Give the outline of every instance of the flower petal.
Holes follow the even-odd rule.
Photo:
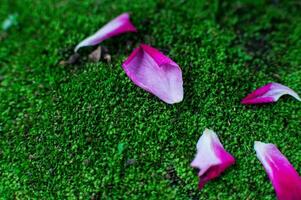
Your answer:
[[[183,100],[183,87],[182,72],[179,66],[173,61],[167,57],[157,50],[147,45],[142,44],[139,48],[135,49],[133,52],[123,64],[123,68],[130,79],[137,85],[147,91],[155,95],[165,102],[169,104],[177,103]]]
[[[130,22],[130,18],[128,13],[124,13],[114,19],[108,23],[100,29],[94,34],[85,39],[78,44],[75,48],[75,52],[77,52],[79,48],[86,46],[92,46],[98,44],[103,41],[111,37],[127,32],[135,32],[137,31],[133,24]]]
[[[192,161],[191,166],[200,170],[198,174],[199,178],[199,190],[209,181],[217,177],[227,168],[235,163],[235,160],[233,156],[225,150],[218,137],[214,131],[207,129],[205,129],[197,144],[197,153],[194,160]]]
[[[258,158],[261,162],[265,169],[275,189],[277,196],[279,200],[301,200],[301,179],[296,171],[284,155],[278,150],[276,146],[272,144],[268,144],[260,142],[255,142],[254,148],[256,152]]]
[[[287,94],[292,96],[296,98],[297,100],[301,101],[300,96],[299,98],[298,94],[288,87],[278,83],[270,83],[258,89],[257,89],[250,94],[241,101],[242,104],[253,104],[270,103],[275,102],[282,96]]]

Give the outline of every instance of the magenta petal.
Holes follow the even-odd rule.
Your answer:
[[[250,94],[241,101],[242,104],[255,104],[270,103],[275,102],[282,96],[287,94],[292,96],[296,98],[297,100],[301,101],[301,100],[297,93],[295,92],[291,89],[290,88],[278,83],[270,83],[258,89],[257,89]]]
[[[235,160],[233,156],[225,150],[218,137],[214,131],[208,129],[205,129],[197,144],[197,153],[194,159],[191,164],[192,167],[200,170],[198,174],[199,178],[199,190],[209,181],[217,177],[227,168],[235,163]]]
[[[103,41],[114,36],[127,32],[135,32],[137,31],[133,24],[131,23],[130,18],[128,13],[124,13],[115,18],[105,25],[94,34],[85,39],[78,44],[75,48],[75,52],[77,52],[79,48],[86,46],[92,46],[98,44]]]
[[[183,100],[183,87],[182,72],[179,66],[173,61],[167,57],[157,50],[149,46],[145,45],[139,45],[141,46],[133,51],[133,52],[123,64],[123,68],[130,79],[137,85],[147,91],[155,95],[165,102],[169,104],[177,103]]]
[[[258,158],[261,162],[265,169],[272,183],[277,195],[278,200],[301,200],[301,179],[296,171],[284,155],[278,150],[276,146],[272,144],[268,144],[260,142],[255,142],[254,148],[256,152]]]

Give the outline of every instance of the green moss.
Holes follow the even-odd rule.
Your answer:
[[[301,104],[289,97],[282,98],[277,104],[245,107],[239,101],[252,90],[270,81],[280,82],[291,87],[300,93],[301,83],[300,4],[295,1],[234,1],[230,3],[216,0],[212,2],[196,0],[175,2],[170,0],[146,1],[142,4],[140,0],[72,1],[56,1],[2,0],[0,7],[0,21],[13,13],[18,13],[18,26],[9,28],[6,38],[2,38],[0,49],[0,73],[2,80],[0,86],[0,196],[4,199],[26,198],[51,199],[89,199],[118,198],[137,199],[147,198],[186,199],[275,199],[274,191],[253,149],[253,142],[257,140],[275,143],[301,173],[300,132]],[[162,50],[180,65],[183,71],[185,95],[183,102],[172,106],[166,104],[134,85],[126,76],[120,64],[141,41]],[[61,67],[58,62],[69,57],[73,48],[79,41],[96,30],[103,24],[124,11],[131,12],[133,21],[139,30],[138,34],[127,34],[104,42],[112,55],[111,65],[103,62],[95,64],[84,62],[76,66]],[[208,183],[202,191],[198,191],[196,174],[189,165],[195,153],[195,144],[205,127],[216,130],[226,149],[236,157],[236,164],[217,179]]]

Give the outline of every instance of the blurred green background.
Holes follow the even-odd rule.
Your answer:
[[[291,97],[283,97],[275,104],[256,106],[245,106],[240,104],[240,100],[253,90],[271,81],[282,83],[301,93],[301,1],[284,1],[280,0],[254,1],[148,0],[87,0],[83,1],[65,0],[0,0],[0,24],[12,14],[16,20],[8,30],[1,30],[0,43],[0,199],[205,199],[275,199],[274,191],[263,168],[255,155],[253,144],[255,140],[276,144],[300,174],[301,170],[301,144],[300,140],[301,104]],[[152,45],[162,51],[180,65],[183,71],[184,89],[184,99],[180,104],[168,105],[134,85],[125,74],[120,65],[140,42]],[[127,34],[107,40],[102,44],[107,47],[112,58],[111,63],[104,62],[92,63],[84,59],[76,65],[61,66],[60,61],[68,59],[77,43],[123,12],[130,12],[132,20],[139,32],[135,34]],[[235,156],[236,163],[218,178],[208,183],[201,192],[197,189],[198,179],[196,172],[189,165],[196,152],[195,145],[205,127],[216,131],[225,148]],[[81,54],[85,55],[94,48],[81,49]]]

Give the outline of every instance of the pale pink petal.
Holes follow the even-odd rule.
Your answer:
[[[207,129],[205,129],[197,144],[197,153],[194,159],[191,164],[192,167],[200,170],[198,174],[199,178],[199,190],[209,181],[217,177],[227,168],[235,163],[235,160],[233,156],[225,150],[218,137],[214,131]]]
[[[79,48],[86,46],[92,46],[100,43],[105,40],[114,36],[119,35],[126,32],[135,32],[137,31],[133,24],[131,23],[130,18],[128,13],[124,13],[114,19],[105,25],[94,34],[85,39],[78,44],[75,48],[75,52],[77,52]]]
[[[135,49],[129,57],[123,64],[123,68],[130,79],[137,85],[147,91],[155,95],[165,102],[169,104],[177,103],[183,100],[183,87],[182,72],[179,66],[173,61],[167,57],[157,50],[147,45],[142,44],[139,48]]]
[[[287,94],[292,96],[298,100],[301,101],[301,100],[297,93],[295,92],[291,89],[290,88],[278,83],[270,83],[258,89],[257,89],[250,94],[241,101],[242,104],[255,104],[270,103],[275,102],[282,96]]]
[[[276,146],[272,144],[268,144],[260,142],[255,142],[254,148],[256,152],[258,158],[261,162],[265,169],[272,183],[277,195],[278,200],[301,200],[301,179],[296,171],[284,155],[278,150]]]

